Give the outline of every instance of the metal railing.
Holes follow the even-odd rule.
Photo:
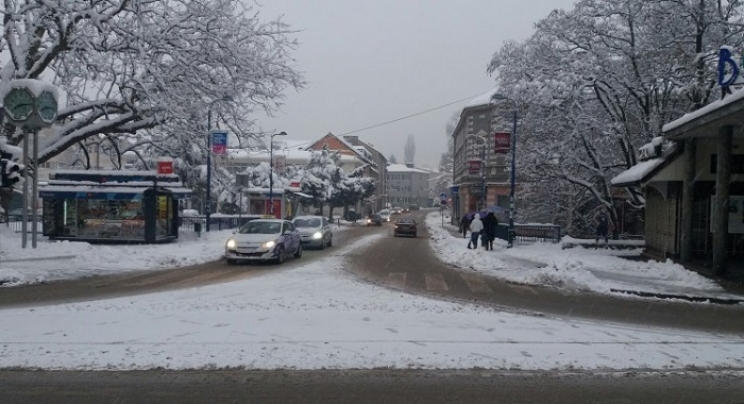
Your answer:
[[[556,225],[528,224],[514,224],[514,234],[509,235],[509,225],[506,223],[499,223],[496,230],[496,237],[503,240],[508,241],[511,239],[515,242],[524,242],[547,241],[555,243],[560,242],[561,236],[561,227]]]

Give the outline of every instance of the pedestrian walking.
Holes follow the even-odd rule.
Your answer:
[[[473,249],[478,249],[478,239],[483,229],[483,224],[480,219],[480,215],[476,213],[472,221],[469,226],[471,232],[471,236],[467,246],[468,249],[471,249],[471,244]]]
[[[464,214],[460,222],[460,230],[462,233],[464,239],[467,235],[467,231],[469,230],[470,221],[467,214]]]
[[[486,250],[493,250],[493,241],[495,240],[498,223],[498,220],[492,211],[488,213],[483,221],[484,228],[482,237],[483,245]]]
[[[599,245],[600,238],[604,238],[605,242],[605,248],[608,249],[609,231],[610,224],[609,215],[607,209],[603,208],[594,216],[594,220],[596,227],[595,245],[595,249],[597,249]]]

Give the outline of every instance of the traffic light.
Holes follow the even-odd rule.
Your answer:
[[[21,173],[22,167],[21,165],[11,160],[11,156],[6,155],[8,154],[3,153],[3,155],[0,159],[0,187],[8,187],[12,188],[16,183],[20,181],[21,177]]]

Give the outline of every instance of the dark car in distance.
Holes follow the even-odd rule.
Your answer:
[[[412,218],[406,217],[397,219],[394,223],[394,229],[393,233],[394,237],[402,236],[404,235],[408,236],[417,237],[417,225],[416,221]]]
[[[373,226],[373,225],[377,226],[381,226],[383,221],[381,216],[378,214],[371,214],[373,215],[369,215],[366,221],[366,225],[369,226]]]

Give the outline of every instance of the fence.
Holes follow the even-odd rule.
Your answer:
[[[528,224],[514,224],[514,232],[511,237],[515,243],[521,242],[550,241],[556,243],[560,242],[561,238],[561,227],[556,225]],[[510,237],[509,230],[509,225],[505,223],[499,223],[496,233],[496,237],[504,240],[509,241]]]
[[[210,216],[210,230],[221,230],[238,228],[248,222],[255,219],[264,217],[260,215],[221,215],[219,216]],[[206,231],[206,216],[192,216],[180,217],[179,231],[192,231],[201,232]]]

